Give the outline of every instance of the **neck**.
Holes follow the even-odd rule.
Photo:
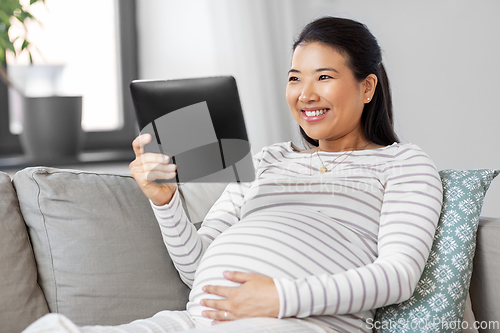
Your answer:
[[[355,150],[366,149],[371,143],[364,135],[360,135],[362,136],[350,137],[351,138],[343,137],[338,139],[330,140],[319,140],[319,144],[318,147],[320,151],[335,152]]]

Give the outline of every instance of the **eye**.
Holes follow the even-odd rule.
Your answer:
[[[320,75],[319,80],[331,79],[332,77],[328,75]]]
[[[298,77],[292,76],[291,77],[290,76],[288,80],[289,82],[293,81],[297,81],[300,79],[296,78]]]

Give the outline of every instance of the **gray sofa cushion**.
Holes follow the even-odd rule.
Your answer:
[[[39,282],[45,294],[51,312],[62,313],[79,325],[101,324],[106,325],[120,324],[151,316],[160,310],[170,309],[174,310],[185,309],[189,289],[181,282],[164,246],[159,228],[149,203],[131,177],[38,167],[25,169],[15,175],[13,182],[18,194],[21,210],[28,226],[39,271]]]
[[[477,236],[477,241],[473,272],[471,280],[470,292],[472,304],[472,309],[477,321],[484,322],[493,322],[497,325],[488,329],[482,329],[481,332],[498,332],[500,328],[498,323],[500,316],[500,250],[500,219],[482,218],[480,221]]]
[[[10,333],[17,333],[21,331],[34,321],[48,312],[48,307],[42,292],[37,282],[37,271],[33,253],[30,244],[25,224],[20,213],[18,201],[9,175],[0,172],[0,296],[0,314],[1,332]]]
[[[183,183],[179,185],[179,191],[182,201],[183,207],[189,218],[192,223],[199,223],[203,221],[206,215],[215,202],[221,195],[225,188],[227,187],[228,183]]]

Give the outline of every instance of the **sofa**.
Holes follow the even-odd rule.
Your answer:
[[[163,244],[161,234],[149,202],[142,193],[131,176],[40,167],[22,169],[11,179],[9,175],[0,172],[0,333],[19,333],[38,318],[50,312],[62,313],[79,325],[116,325],[151,316],[162,309],[181,310],[185,308],[189,290],[181,281]],[[480,218],[470,291],[470,304],[466,309],[468,319],[473,314],[478,321],[500,321],[500,218]],[[178,187],[185,210],[193,223],[200,223],[211,205],[225,188],[226,184],[188,183]],[[487,329],[480,332],[496,331]]]

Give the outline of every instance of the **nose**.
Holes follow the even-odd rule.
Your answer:
[[[320,98],[316,92],[312,83],[305,83],[301,92],[299,96],[299,101],[306,104],[312,102],[316,101]]]

